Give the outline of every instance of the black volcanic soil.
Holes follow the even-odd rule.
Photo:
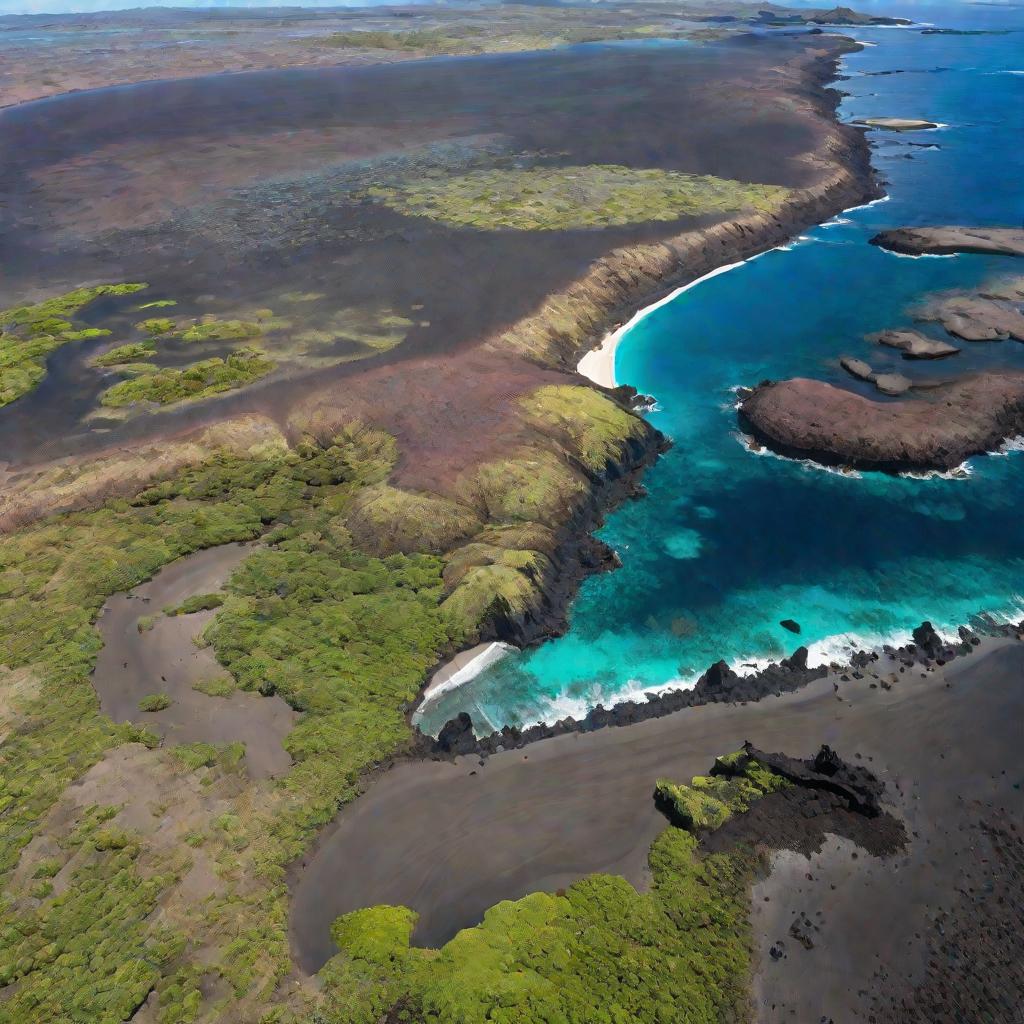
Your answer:
[[[1024,645],[992,640],[979,654],[937,669],[866,670],[860,679],[822,678],[796,693],[741,706],[709,705],[621,729],[566,735],[485,760],[399,764],[345,811],[293,875],[292,940],[300,965],[313,971],[332,953],[328,925],[338,913],[379,902],[408,904],[421,914],[415,941],[432,946],[479,920],[488,905],[540,889],[555,890],[592,871],[620,873],[638,886],[647,883],[646,849],[665,823],[651,800],[652,785],[660,775],[682,780],[704,772],[714,756],[751,740],[760,748],[812,754],[824,739],[853,764],[866,766],[887,784],[884,808],[905,822],[909,839],[906,853],[880,861],[838,840],[827,840],[820,854],[786,855],[755,898],[755,926],[763,961],[757,989],[761,1020],[848,1020],[904,997],[911,999],[928,978],[931,942],[941,942],[936,915],[945,914],[945,929],[975,922],[958,893],[983,877],[992,887],[974,892],[1024,927],[1020,901],[998,905],[1014,881],[977,847],[979,821],[1007,836],[1024,826],[1024,810],[1016,790],[1022,779],[1017,753],[1020,716],[1024,710]],[[982,984],[995,985],[1007,977],[996,942],[953,970],[961,981],[977,966]],[[813,947],[807,951],[788,934],[798,911],[810,916]],[[786,957],[773,961],[768,950],[781,937]],[[812,888],[807,873],[823,881]]]
[[[105,642],[92,677],[104,713],[117,722],[130,721],[143,725],[176,744],[198,742],[222,744],[240,741],[246,745],[246,770],[255,778],[284,774],[292,763],[282,743],[299,717],[281,698],[236,691],[225,697],[207,695],[192,689],[195,683],[227,675],[210,650],[193,642],[215,613],[208,611],[169,617],[161,614],[162,607],[179,605],[186,597],[218,591],[236,566],[252,551],[251,545],[233,544],[207,549],[178,560],[129,593],[115,595],[106,602],[97,624]],[[138,704],[143,696],[164,692],[173,702],[160,712],[140,712]],[[157,617],[151,629],[139,631],[138,620],[145,615]]]
[[[805,188],[821,180],[823,163],[805,158],[828,144],[828,161],[861,161],[849,187],[822,202],[824,217],[870,192],[863,139],[832,122],[833,96],[820,88],[843,44],[830,37],[751,38],[704,46],[597,49],[425,61],[363,68],[288,69],[134,85],[58,97],[0,111],[0,143],[7,154],[0,180],[7,202],[0,214],[0,257],[9,271],[0,289],[0,305],[14,304],[86,280],[148,279],[155,297],[179,298],[181,310],[228,314],[241,306],[277,307],[275,296],[294,289],[323,296],[308,306],[310,319],[341,309],[388,311],[414,321],[405,342],[385,355],[258,386],[190,408],[162,412],[98,430],[82,422],[80,405],[46,387],[0,412],[0,447],[11,462],[24,463],[177,433],[202,422],[256,410],[285,422],[296,404],[321,395],[396,432],[403,450],[415,444],[427,424],[447,463],[465,463],[458,453],[468,438],[497,452],[508,445],[500,433],[473,426],[477,395],[462,385],[459,368],[472,349],[536,311],[546,296],[570,286],[609,250],[666,239],[709,224],[706,218],[604,229],[529,233],[457,229],[345,198],[354,178],[415,160],[456,173],[491,153],[540,153],[555,164],[615,163],[690,171]],[[491,408],[500,389],[511,398],[550,380],[533,364],[496,366],[490,352],[478,364],[479,401]],[[427,404],[390,401],[422,382],[433,397]],[[437,409],[463,409],[451,434],[433,420]],[[70,346],[52,357],[57,366],[79,358]],[[836,153],[836,132],[850,151]],[[445,473],[437,461],[425,473]]]

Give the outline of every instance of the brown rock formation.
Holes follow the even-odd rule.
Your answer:
[[[824,382],[802,378],[760,384],[743,399],[740,408],[741,420],[759,442],[780,453],[830,464],[889,471],[954,468],[971,456],[994,450],[1003,440],[1024,431],[1024,373],[984,373],[935,388],[927,400],[917,399],[886,403],[876,402]]]
[[[901,228],[884,231],[873,237],[871,243],[894,252],[911,255],[942,255],[964,253],[973,253],[1024,256],[1024,230],[1007,228],[972,228],[952,226]]]

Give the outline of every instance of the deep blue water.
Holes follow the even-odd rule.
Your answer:
[[[524,654],[515,654],[428,706],[422,725],[435,730],[456,712],[467,709],[480,727],[548,720],[646,690],[692,680],[719,657],[736,664],[778,658],[805,642],[820,661],[840,658],[854,645],[900,638],[925,617],[948,629],[981,611],[1008,614],[1024,606],[1024,465],[1019,454],[975,459],[960,479],[907,479],[875,474],[846,476],[750,452],[737,436],[733,388],[767,379],[809,374],[852,386],[836,362],[846,352],[918,377],[985,367],[1024,366],[1024,344],[969,345],[950,363],[908,363],[874,349],[862,336],[875,330],[911,324],[908,308],[929,291],[972,285],[992,276],[1024,273],[1024,261],[974,256],[915,259],[897,257],[866,244],[871,235],[884,227],[931,223],[1019,225],[1024,221],[1024,73],[1024,37],[1024,7],[869,3],[860,7],[945,26],[1017,29],[1006,35],[926,35],[906,29],[853,30],[856,38],[876,44],[846,59],[842,117],[919,116],[949,125],[939,131],[898,135],[874,131],[875,161],[891,198],[813,230],[787,250],[773,251],[683,293],[632,328],[618,349],[616,377],[659,399],[650,420],[676,443],[644,479],[650,496],[614,512],[599,535],[622,556],[622,570],[588,579],[573,607],[568,635]],[[778,625],[784,617],[801,623],[799,639]]]

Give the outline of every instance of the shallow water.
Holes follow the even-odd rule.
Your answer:
[[[1020,224],[1024,153],[1018,144],[1024,121],[1024,74],[1024,31],[1024,10],[1007,7],[866,4],[864,8],[954,27],[1016,29],[1007,35],[924,35],[912,29],[852,29],[856,38],[877,44],[847,58],[842,117],[899,116],[928,118],[946,125],[940,131],[900,134],[872,131],[876,162],[891,197],[814,229],[786,249],[773,251],[683,293],[634,326],[618,349],[616,377],[659,399],[650,420],[676,444],[645,477],[649,499],[628,504],[612,515],[599,535],[622,556],[622,570],[587,580],[573,607],[568,635],[525,654],[511,656],[429,706],[421,724],[432,731],[463,709],[483,728],[583,714],[591,706],[693,679],[720,657],[738,666],[780,657],[804,642],[818,661],[839,658],[854,645],[900,638],[925,617],[948,629],[980,612],[1011,613],[1024,606],[1020,519],[1024,485],[1019,454],[972,460],[966,478],[920,480],[869,474],[846,476],[747,451],[737,434],[733,388],[766,379],[808,374],[855,387],[836,362],[846,352],[915,377],[941,377],[967,369],[1024,366],[1024,347],[1013,343],[969,346],[951,361],[921,364],[873,349],[863,335],[912,323],[907,309],[929,291],[970,286],[997,274],[1024,273],[1021,261],[984,257],[904,259],[866,244],[880,228],[927,223]],[[798,638],[778,624],[789,617],[801,624]]]

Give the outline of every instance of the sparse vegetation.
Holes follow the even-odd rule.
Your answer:
[[[673,220],[681,217],[752,209],[773,211],[786,198],[788,190],[779,186],[753,184],[709,176],[659,169],[638,169],[614,165],[591,165],[572,167],[539,167],[517,170],[494,168],[457,176],[428,177],[399,186],[370,188],[367,194],[400,213],[478,229],[565,230]]]
[[[140,401],[152,402],[163,405],[186,400],[198,400],[249,384],[270,372],[275,364],[261,354],[251,350],[243,349],[228,355],[225,359],[213,358],[194,363],[182,369],[159,369],[122,381],[106,390],[101,397],[101,404],[114,408],[127,406]]]
[[[164,710],[170,706],[172,702],[171,698],[167,694],[161,693],[146,695],[138,702],[138,707],[141,712],[156,712]]]
[[[35,389],[46,375],[45,358],[53,351],[67,343],[107,335],[109,331],[98,328],[77,329],[72,319],[86,306],[102,295],[120,296],[134,293],[147,286],[141,284],[111,284],[78,289],[35,304],[0,310],[0,406],[6,405]]]

